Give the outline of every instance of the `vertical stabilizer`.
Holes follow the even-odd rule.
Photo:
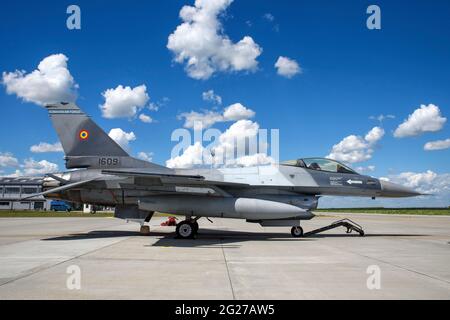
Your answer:
[[[46,106],[55,129],[56,130],[66,156],[68,157],[91,156],[129,156],[126,152],[80,109],[79,107],[72,103],[58,103]]]
[[[76,168],[109,168],[113,167],[140,168],[148,167],[155,168],[166,168],[155,164],[131,157],[88,116],[75,104],[62,102],[60,103],[46,105],[48,112],[63,148],[65,155],[67,169]]]

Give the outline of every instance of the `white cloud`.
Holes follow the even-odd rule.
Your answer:
[[[369,119],[376,120],[377,120],[381,123],[383,121],[387,119],[395,119],[395,116],[390,114],[386,115],[381,114],[377,116],[370,116]]]
[[[133,131],[128,133],[124,131],[120,128],[114,128],[112,129],[111,129],[108,135],[124,149],[124,150],[129,151],[129,142],[136,140],[136,137]]]
[[[63,152],[63,150],[62,146],[60,142],[57,142],[53,144],[48,143],[44,142],[41,142],[37,145],[33,145],[30,147],[30,151],[34,153],[38,153],[57,152]]]
[[[46,160],[36,161],[34,159],[30,158],[25,160],[23,165],[21,165],[22,170],[16,170],[16,175],[37,175],[56,172],[58,171],[58,165],[54,163],[50,162]]]
[[[118,85],[115,89],[108,89],[104,92],[102,94],[105,100],[104,104],[100,106],[104,118],[130,118],[136,115],[137,111],[143,108],[150,99],[145,85],[141,85],[134,88],[127,86]]]
[[[20,176],[24,176],[37,175],[56,172],[58,171],[58,165],[54,163],[50,162],[46,160],[37,161],[32,158],[26,159],[20,164],[18,160],[13,154],[9,153],[0,153],[0,167],[7,168],[14,168],[16,171],[12,174],[7,174],[7,176],[15,177]],[[1,170],[2,174],[5,172]]]
[[[63,54],[53,54],[43,59],[39,64],[36,70],[29,73],[23,70],[17,70],[13,72],[3,72],[3,79],[2,83],[6,86],[6,92],[9,94],[15,94],[25,101],[35,103],[39,105],[44,105],[50,103],[65,101],[66,102],[74,102],[76,98],[76,90],[78,86],[67,68],[67,64],[68,58]]]
[[[255,112],[252,110],[247,108],[240,103],[236,103],[229,106],[224,110],[223,115],[224,121],[236,121],[251,118],[255,116]]]
[[[255,113],[254,111],[244,106],[240,103],[236,103],[229,106],[224,109],[223,114],[215,111],[205,111],[201,113],[199,112],[192,111],[188,113],[183,113],[178,116],[179,119],[185,119],[184,128],[194,128],[196,124],[201,124],[202,128],[205,129],[210,127],[219,122],[237,121],[254,117]]]
[[[441,130],[446,121],[446,118],[441,116],[440,110],[438,106],[431,104],[427,105],[429,106],[422,105],[411,114],[408,117],[394,132],[394,137],[401,138],[411,136],[416,136],[422,134],[426,132],[435,132]]]
[[[19,165],[19,162],[17,158],[15,158],[13,154],[7,152],[5,153],[1,153],[0,151],[0,167],[15,167]]]
[[[188,147],[184,150],[183,154],[170,159],[166,161],[166,166],[170,168],[190,168],[194,167],[198,165],[211,164],[211,160],[212,158],[209,152],[202,146],[200,142],[195,142],[195,144]]]
[[[376,167],[372,165],[368,165],[370,166],[360,166],[355,168],[356,171],[360,173],[372,172],[375,171]]]
[[[392,175],[388,176],[389,181],[401,184],[414,189],[418,191],[423,193],[436,194],[450,193],[450,173],[438,174],[430,170],[425,171],[427,172],[404,172],[396,175]]]
[[[192,111],[187,113],[181,113],[178,117],[178,119],[185,119],[184,128],[194,128],[199,125],[200,125],[205,129],[210,127],[216,123],[223,121],[223,117],[220,113],[213,111],[206,111],[201,113],[199,112]]]
[[[433,141],[427,142],[424,146],[424,150],[430,151],[435,150],[441,150],[450,148],[450,137],[449,139]]]
[[[333,159],[349,163],[353,163],[362,162],[368,160],[372,158],[373,150],[374,145],[383,137],[385,132],[382,128],[378,127],[374,127],[368,132],[364,138],[360,136],[352,135],[346,137],[341,141],[337,144],[332,147],[332,152],[326,157]]]
[[[185,69],[189,77],[196,79],[208,79],[216,72],[220,71],[224,72],[231,71],[251,71],[256,70],[258,63],[256,59],[262,52],[262,48],[259,47],[250,36],[246,36],[236,43],[233,43],[224,32],[221,24],[218,18],[228,7],[232,2],[232,0],[195,0],[195,6],[183,6],[179,13],[180,17],[183,21],[169,37],[167,47],[175,56],[175,62],[180,63],[185,63]]]
[[[183,154],[175,157],[166,161],[166,165],[171,168],[188,168],[213,164],[217,167],[224,166],[230,167],[237,166],[251,166],[267,164],[275,162],[273,158],[264,153],[257,153],[257,150],[248,150],[246,142],[256,142],[259,128],[258,124],[249,120],[239,120],[231,125],[227,130],[218,137],[217,143],[212,149],[214,156],[213,158],[210,150],[202,146],[199,141],[184,150]]]
[[[302,71],[298,63],[294,60],[287,57],[280,56],[276,62],[275,67],[277,70],[278,75],[288,78],[291,78],[297,74],[301,73]]]
[[[275,18],[271,13],[265,13],[263,16],[264,19],[270,22],[273,22]]]
[[[220,95],[215,94],[213,90],[209,90],[207,91],[202,93],[202,97],[204,101],[207,101],[215,103],[219,105],[223,104],[222,103],[222,99]]]
[[[231,125],[226,131],[219,136],[217,145],[213,147],[214,153],[214,164],[217,166],[242,166],[261,165],[276,162],[272,158],[262,153],[258,153],[256,149],[252,150],[246,146],[257,142],[257,138],[259,130],[259,126],[258,123],[248,120],[239,120]]]
[[[364,139],[370,144],[373,144],[379,141],[384,135],[384,129],[383,129],[379,127],[374,127],[367,133]]]
[[[149,116],[145,114],[140,114],[139,117],[140,120],[145,123],[152,123],[153,121],[153,119]]]
[[[236,165],[238,166],[247,167],[256,166],[260,165],[271,164],[275,162],[274,159],[266,154],[262,153],[256,153],[256,154],[245,156],[240,157],[236,159]]]
[[[151,152],[139,152],[137,156],[137,158],[141,159],[142,160],[150,162],[152,161],[153,153]]]
[[[163,97],[160,101],[154,102],[150,102],[148,106],[148,109],[151,111],[157,111],[162,107],[166,105],[170,100],[168,97]]]

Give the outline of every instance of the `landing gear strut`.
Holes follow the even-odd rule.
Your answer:
[[[291,235],[294,237],[302,237],[303,235],[303,231],[302,227],[298,226],[295,226],[291,228]]]
[[[199,226],[196,220],[186,220],[179,222],[176,227],[176,234],[178,238],[187,239],[191,239],[195,237],[198,231],[199,227]]]

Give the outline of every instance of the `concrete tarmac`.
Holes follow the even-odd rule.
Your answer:
[[[151,233],[148,237],[139,235],[139,225],[112,218],[0,218],[0,299],[450,299],[450,216],[411,216],[344,214],[340,213],[317,217],[302,224],[305,232],[328,224],[343,217],[348,217],[362,225],[366,233],[365,238],[355,234],[346,234],[344,227],[305,238],[291,238],[290,228],[266,228],[240,220],[214,219],[214,224],[201,218],[198,238],[194,240],[174,240],[174,227],[160,227],[165,218],[157,217],[151,220]],[[73,283],[80,283],[81,289],[73,288]],[[74,277],[80,271],[79,282]]]

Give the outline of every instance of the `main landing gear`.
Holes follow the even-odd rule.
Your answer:
[[[177,238],[186,239],[193,239],[197,235],[199,227],[197,220],[198,219],[188,219],[178,223],[176,226],[176,232]]]

